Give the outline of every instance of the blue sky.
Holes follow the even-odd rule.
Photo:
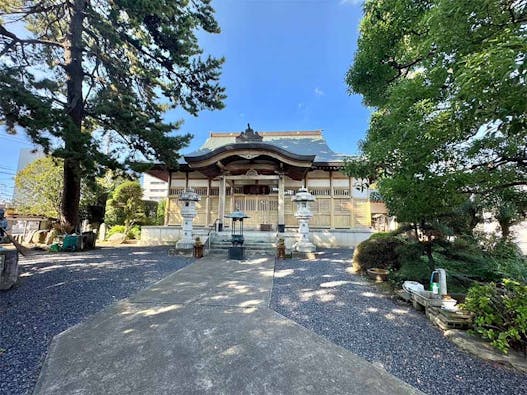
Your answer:
[[[311,130],[322,129],[330,147],[337,152],[352,154],[357,153],[357,143],[365,134],[369,119],[369,110],[362,105],[360,96],[349,96],[344,80],[346,72],[352,62],[357,42],[359,24],[362,13],[361,0],[215,0],[213,4],[222,33],[218,35],[200,35],[200,42],[206,53],[226,58],[221,83],[227,90],[226,108],[220,111],[203,111],[197,118],[177,111],[167,114],[167,120],[182,118],[186,121],[180,131],[192,133],[194,138],[190,146],[182,152],[187,152],[197,149],[205,140],[211,131],[243,131],[248,123],[257,131]],[[12,191],[12,178],[16,169],[19,149],[31,147],[23,135],[9,136],[0,130],[0,200]]]

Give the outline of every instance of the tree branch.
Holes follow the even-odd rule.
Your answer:
[[[53,41],[49,40],[37,39],[21,39],[15,34],[9,31],[0,23],[0,36],[3,36],[12,40],[12,42],[5,45],[11,47],[17,43],[22,45],[31,44],[43,45],[52,46],[63,48],[63,44]],[[2,51],[2,55],[6,51],[6,47]]]

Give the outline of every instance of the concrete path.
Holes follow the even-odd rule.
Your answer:
[[[146,290],[101,312],[85,323],[75,326],[54,338],[35,390],[35,394],[174,394],[215,393],[236,394],[240,393],[263,394],[399,394],[418,393],[415,389],[350,352],[324,339],[278,314],[268,308],[273,281],[274,259],[257,258],[242,262],[232,261],[210,257],[201,260],[175,273]]]

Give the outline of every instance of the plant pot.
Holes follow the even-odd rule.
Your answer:
[[[389,271],[385,269],[375,268],[371,268],[366,270],[369,278],[374,280],[377,282],[383,282],[387,280],[387,277],[389,273]]]

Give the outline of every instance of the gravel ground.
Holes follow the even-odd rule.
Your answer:
[[[495,364],[491,364],[466,354],[444,338],[441,331],[430,323],[424,315],[407,306],[395,302],[368,281],[346,271],[350,264],[352,252],[348,250],[326,250],[317,261],[298,260],[294,259],[277,261],[271,300],[271,308],[322,336],[364,358],[424,392],[430,394],[527,394],[527,376]]]
[[[124,298],[178,270],[192,262],[191,258],[168,256],[166,247],[121,247],[117,248],[103,248],[87,252],[50,255],[41,255],[20,259],[21,274],[19,283],[13,289],[4,292],[0,291],[0,394],[24,394],[32,391],[38,377],[41,365],[45,358],[48,346],[53,337],[68,328],[80,322],[116,301]]]

